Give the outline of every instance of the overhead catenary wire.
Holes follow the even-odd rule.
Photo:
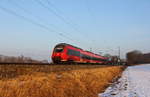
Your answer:
[[[74,30],[78,31],[76,27],[75,29],[74,25],[73,27],[71,23],[67,21],[64,17],[60,15],[55,11],[49,7],[46,6],[45,3],[44,3],[40,0],[33,0],[36,2],[40,5],[46,9],[51,13],[52,13],[60,19],[66,24],[73,28]]]
[[[65,18],[56,11],[55,10],[59,10],[55,8],[55,9],[54,11],[53,9],[49,7],[44,3],[40,0],[33,0],[36,2],[44,8],[46,9],[51,13],[52,13],[60,19],[66,24],[70,27],[74,29],[76,31],[81,33],[79,34],[81,34],[85,37],[86,34],[84,34],[78,29],[74,26],[73,27],[73,23],[69,22],[68,19]],[[53,4],[51,3],[49,2],[51,1],[47,1],[50,3],[47,4]],[[55,5],[53,5],[53,6],[54,6]]]
[[[72,38],[67,35],[69,34],[65,35],[67,34],[62,31],[59,32],[51,29],[45,24],[45,25],[42,23],[40,23],[44,21],[37,21],[39,22],[35,21],[35,19],[34,20],[31,18],[29,18],[23,15],[21,15],[11,9],[9,9],[5,7],[2,7],[1,5],[1,10],[2,10],[8,13],[16,16],[23,19],[24,20],[29,22],[37,26],[39,26],[39,27],[44,29],[50,32],[54,32],[58,34],[60,36],[71,41],[73,41],[73,42],[78,44],[79,43],[82,41],[78,42],[80,41],[77,39],[72,39]],[[38,19],[42,19],[38,17],[37,17],[36,13],[35,16],[32,12],[28,10],[27,10],[21,6],[19,4],[19,8],[18,6],[19,10],[23,10],[23,12],[25,12],[31,15],[34,15],[34,18],[35,17]],[[43,1],[40,0],[36,0],[41,2]],[[87,40],[89,38],[85,38],[87,42]],[[61,18],[64,18],[64,20],[67,20],[63,17]],[[70,25],[72,24],[70,23],[69,23]],[[85,34],[84,37],[86,36]],[[12,0],[11,2],[13,2]],[[59,16],[61,17],[61,15]],[[46,23],[45,21],[44,23]],[[89,39],[88,41],[90,41]],[[57,12],[56,13],[57,15]]]
[[[58,27],[56,27],[56,25],[48,23],[44,21],[43,20],[42,18],[34,14],[30,11],[21,6],[16,2],[15,1],[15,0],[14,1],[10,0],[8,0],[9,2],[10,3],[24,12],[31,15],[32,16],[41,22],[42,22],[46,25],[49,25],[56,29],[58,29]],[[78,37],[74,39],[69,37],[72,36],[71,34],[65,31],[62,31],[62,29],[60,30],[61,32],[61,34],[59,34],[60,36],[65,37],[73,41],[76,41],[76,43],[80,43],[82,41],[78,41],[81,39],[78,39]],[[67,33],[67,37],[66,35]],[[49,1],[49,3],[50,3],[50,2]],[[62,33],[63,33],[63,34],[62,35]]]
[[[84,0],[85,4],[85,6],[87,9],[88,13],[92,19],[93,21],[94,17],[92,13],[87,0]]]
[[[49,0],[45,0],[48,5],[52,7],[55,11],[55,12],[63,14],[63,12],[59,9]],[[72,25],[70,26],[74,26],[75,30],[79,30],[77,29],[78,27],[77,26],[79,25],[76,24],[71,22],[69,17],[65,16],[65,18],[62,14],[61,16],[64,18],[66,19],[64,20],[66,20]]]
[[[67,32],[62,30],[61,28],[60,30],[57,26],[56,28],[56,25],[46,22],[39,16],[35,14],[32,14],[34,13],[21,6],[16,2],[15,1],[15,0],[14,1],[10,0],[8,0],[9,2],[10,3],[16,7],[17,8],[18,8],[23,11],[23,12],[28,14],[32,16],[38,20],[39,21],[45,24],[45,25],[49,25],[49,26],[53,27],[53,28],[58,30],[58,29],[61,31],[61,34],[59,34],[60,36],[65,37],[71,40],[76,42],[77,43],[81,43],[80,39],[78,37],[74,38],[70,38],[72,35],[71,34]],[[85,42],[82,41],[82,43],[86,44],[85,43]],[[67,37],[66,35],[67,33]],[[63,33],[63,34],[62,35],[62,33]]]
[[[51,29],[48,29],[50,28],[46,26],[33,20],[26,17],[17,13],[14,11],[9,9],[2,6],[0,6],[0,9],[10,14],[20,18],[33,24],[40,27],[41,28],[42,28],[50,32],[57,32]],[[72,41],[75,42],[74,40],[68,37],[62,33],[58,32],[57,33],[57,34],[63,37],[65,37],[65,40],[67,37],[67,39]]]
[[[58,9],[56,9],[56,6],[54,11],[53,9],[49,7],[44,3],[40,0],[35,0],[33,1],[38,2],[36,3],[42,6],[42,7],[46,9],[51,13],[52,13],[60,19],[66,24],[74,29],[75,31],[80,32],[80,35],[81,33],[85,40],[86,39],[87,40],[87,38],[84,37],[87,37],[87,34],[84,34],[75,27],[71,24],[73,23],[68,22],[63,16],[58,13],[57,14]],[[49,5],[53,5],[54,6],[49,0],[47,0],[47,2]],[[92,43],[93,43],[91,40],[90,46],[91,44]],[[85,44],[87,44],[87,42],[86,40]],[[90,41],[89,39],[88,42]],[[89,42],[88,44],[89,46]],[[90,37],[90,39],[91,39],[91,38]],[[89,48],[90,48],[91,47],[89,47]]]
[[[48,25],[56,29],[58,29],[58,27],[57,27],[53,24],[48,23],[44,21],[43,20],[42,18],[34,14],[30,11],[21,6],[14,1],[10,0],[7,0],[16,7],[20,9],[24,12],[28,14],[29,14],[35,18],[39,21],[45,23],[43,24]],[[61,33],[59,33],[60,36],[66,36],[62,34],[63,32],[64,33],[68,35],[69,33],[61,30]],[[68,37],[69,39],[69,36]],[[70,39],[71,39],[71,38],[70,37]]]
[[[42,21],[44,24],[49,25],[56,29],[56,28],[59,29],[53,24],[51,24],[44,21],[43,20],[40,16],[39,18],[39,14],[38,16],[35,14],[34,14],[30,11],[21,6],[17,3],[16,4],[15,0],[11,1],[13,0],[8,0],[9,2],[10,3],[24,12],[32,16],[38,20],[38,21]]]
[[[43,7],[45,6],[50,9],[49,11],[55,12],[53,14],[55,13],[55,14],[58,18],[60,18],[61,20],[75,30],[75,31],[80,32],[80,34],[82,34],[83,36],[86,36],[82,34],[81,31],[78,29],[77,24],[72,23],[70,20],[71,19],[65,16],[65,17],[62,15],[58,14],[61,13],[62,14],[63,12],[60,10],[50,0],[45,0],[46,1],[47,5],[51,6],[52,8],[49,7],[48,6],[46,6],[46,4],[43,3],[44,5]],[[41,4],[42,2],[39,0]],[[52,9],[52,8],[54,8]],[[41,5],[42,6],[42,5]],[[53,10],[54,9],[54,10]]]
[[[97,27],[97,21],[94,19],[96,19],[89,5],[88,0],[84,0],[85,4],[85,6],[87,9],[87,11],[90,17],[92,22],[94,22],[91,24],[95,25],[96,29]],[[95,40],[91,40],[92,44],[94,41]],[[98,29],[97,28],[97,30],[98,30]]]
[[[53,7],[55,10],[56,11],[60,13],[62,13],[51,1],[47,0],[45,0],[49,6]]]
[[[92,21],[96,28],[97,26],[98,28],[96,18],[90,6],[89,7],[89,3],[88,0],[84,0],[85,4],[85,6],[87,9],[87,11],[89,15],[90,16]]]

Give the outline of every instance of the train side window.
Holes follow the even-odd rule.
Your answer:
[[[82,58],[85,59],[91,60],[93,58],[87,55],[83,54],[82,54]]]
[[[73,49],[68,49],[67,54],[69,55],[76,56],[80,56],[80,52],[79,51],[71,50]]]

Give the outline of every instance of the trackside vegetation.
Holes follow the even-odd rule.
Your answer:
[[[107,86],[111,83],[114,78],[121,75],[121,74],[124,69],[124,67],[120,66],[98,67],[94,68],[85,68],[78,66],[78,69],[67,70],[55,72],[48,72],[45,68],[45,72],[44,73],[44,69],[39,69],[37,68],[42,68],[42,66],[36,67],[33,66],[24,68],[24,69],[18,66],[13,68],[7,68],[7,66],[3,67],[0,66],[2,71],[2,68],[5,68],[5,71],[4,70],[0,82],[0,97],[97,97],[99,93],[104,91]],[[17,73],[14,72],[14,76],[9,77],[9,73],[7,73],[9,71],[13,71],[13,69],[18,70]],[[6,76],[4,76],[4,72],[7,72],[6,73]],[[16,77],[15,75],[16,73],[17,75]]]

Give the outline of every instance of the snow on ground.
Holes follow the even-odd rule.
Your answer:
[[[123,73],[121,78],[116,82],[114,83],[109,87],[108,87],[104,93],[99,94],[99,97],[150,97],[150,64],[143,64],[145,65],[132,66],[128,67]]]

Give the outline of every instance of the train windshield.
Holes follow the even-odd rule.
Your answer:
[[[64,48],[64,46],[60,45],[59,45],[55,47],[54,51],[57,52],[62,52]]]

